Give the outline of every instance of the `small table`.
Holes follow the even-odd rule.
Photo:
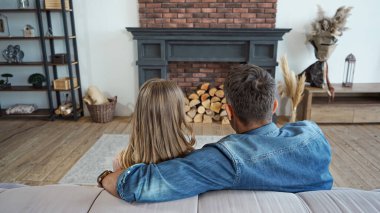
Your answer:
[[[318,123],[376,123],[380,122],[380,83],[357,83],[350,87],[344,87],[340,84],[333,84],[335,91],[335,97],[333,101],[329,101],[329,97],[327,93],[327,89],[316,88],[307,86],[304,92],[304,97],[297,109],[297,120],[312,120]]]

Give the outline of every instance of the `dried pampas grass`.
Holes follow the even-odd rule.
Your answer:
[[[278,90],[279,94],[282,98],[284,97],[288,97],[291,101],[291,106],[292,110],[291,113],[290,122],[295,122],[296,118],[296,115],[297,107],[302,100],[305,84],[306,77],[304,73],[301,77],[297,78],[294,72],[290,70],[286,56],[282,56],[284,57],[281,57],[280,64],[282,72],[284,79],[284,83],[280,82],[278,84]]]

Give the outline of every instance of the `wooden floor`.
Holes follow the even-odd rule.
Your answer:
[[[129,134],[129,119],[125,117],[117,117],[112,122],[105,124],[92,123],[88,118],[83,118],[76,122],[70,121],[53,121],[55,122],[36,120],[0,120],[0,182],[22,183],[32,185],[41,185],[57,183],[85,152],[104,134]],[[331,169],[335,182],[335,186],[368,189],[380,188],[380,124],[370,125],[320,125],[331,144],[333,156]],[[197,135],[226,135],[234,132],[229,125],[209,124],[198,124],[193,127]]]

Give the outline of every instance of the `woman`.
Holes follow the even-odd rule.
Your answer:
[[[128,147],[120,152],[114,161],[114,171],[127,168],[137,163],[158,163],[167,160],[185,155],[194,150],[195,138],[191,127],[185,122],[184,101],[184,96],[182,90],[177,86],[175,82],[159,79],[153,79],[144,83],[140,90],[131,123],[132,130]]]

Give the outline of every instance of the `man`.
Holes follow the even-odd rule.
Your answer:
[[[259,67],[252,65],[241,65],[233,70],[226,80],[224,86],[226,96],[228,103],[226,108],[231,125],[237,134],[226,136],[217,143],[209,144],[200,149],[195,151],[184,157],[170,160],[157,164],[137,164],[123,171],[114,172],[100,179],[100,183],[112,194],[127,201],[148,202],[154,202],[180,199],[196,195],[211,190],[232,189],[261,190],[294,192],[331,189],[333,180],[329,170],[329,165],[331,158],[330,147],[322,132],[316,124],[306,121],[288,124],[279,129],[272,121],[272,116],[278,106],[275,97],[275,82],[268,72]]]

